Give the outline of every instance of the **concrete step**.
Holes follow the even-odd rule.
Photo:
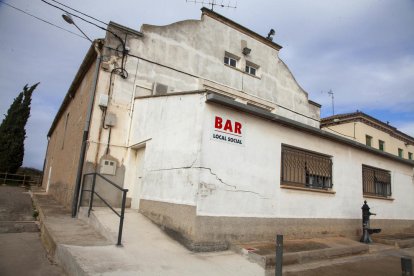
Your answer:
[[[283,266],[307,263],[315,261],[339,258],[342,257],[363,254],[369,252],[369,246],[352,240],[338,237],[330,237],[332,238],[316,239],[290,240],[284,241]],[[258,263],[262,267],[266,269],[273,269],[275,266],[275,243],[248,243],[246,244],[239,244],[230,246],[233,250],[246,256],[250,261]]]
[[[41,238],[49,255],[53,257],[55,253],[57,245],[94,246],[110,245],[112,243],[84,221],[71,217],[71,212],[65,209],[59,204],[49,195],[42,193],[33,193],[33,200],[34,204],[39,211],[39,218],[41,233]]]

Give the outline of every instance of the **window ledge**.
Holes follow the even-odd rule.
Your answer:
[[[280,188],[287,189],[297,190],[304,191],[320,193],[331,194],[336,194],[336,192],[331,190],[316,189],[301,187],[294,186],[288,185],[282,185],[284,184],[280,185]]]
[[[377,199],[383,200],[394,201],[394,198],[388,197],[384,197],[369,195],[363,195],[364,198],[368,198]]]
[[[244,74],[254,78],[256,78],[260,80],[261,80],[261,77],[257,75],[253,75],[246,72],[242,70],[237,67],[232,66],[224,63],[224,67],[225,66],[232,69]]]

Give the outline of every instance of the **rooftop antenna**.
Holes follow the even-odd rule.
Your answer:
[[[214,11],[214,7],[217,6],[221,7],[222,8],[232,8],[236,9],[237,7],[237,2],[233,5],[231,1],[232,0],[228,0],[226,3],[224,0],[212,0],[208,1],[200,0],[186,0],[187,3],[202,4],[200,5],[207,6],[211,6],[211,10]]]
[[[331,96],[332,102],[332,115],[336,114],[334,112],[334,93],[331,88],[327,93]]]

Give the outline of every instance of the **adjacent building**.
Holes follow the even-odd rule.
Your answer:
[[[388,123],[383,122],[360,111],[352,113],[339,114],[321,119],[321,129],[328,131],[364,144],[382,151],[390,153],[406,159],[413,160],[414,146],[414,138],[400,131]]]
[[[164,26],[143,25],[139,32],[110,22],[105,39],[96,41],[89,50],[61,106],[49,132],[43,186],[62,204],[76,213],[81,191],[90,185],[90,177],[84,174],[97,172],[128,190],[128,207],[137,210],[165,229],[192,250],[214,250],[226,248],[230,241],[273,239],[276,233],[283,233],[289,237],[309,237],[329,235],[357,236],[361,229],[361,207],[365,198],[378,215],[372,224],[387,233],[414,230],[414,189],[413,172],[414,162],[320,129],[320,105],[310,100],[279,55],[282,48],[269,37],[264,37],[204,7],[200,20],[187,20]],[[120,194],[104,181],[98,181],[97,188],[106,200],[115,205],[120,204]],[[81,199],[89,197],[86,191]]]

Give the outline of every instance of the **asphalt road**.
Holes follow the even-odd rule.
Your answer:
[[[31,198],[27,190],[21,187],[5,186],[0,185],[0,275],[5,276],[25,275],[42,276],[46,275],[50,276],[61,275],[65,275],[62,269],[47,258],[47,254],[40,240],[40,234],[34,221],[33,215],[33,210]]]

